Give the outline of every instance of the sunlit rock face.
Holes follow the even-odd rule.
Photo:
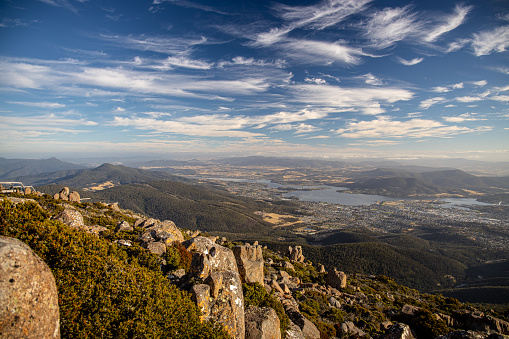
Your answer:
[[[198,279],[204,282],[203,284],[192,286],[191,293],[202,313],[202,319],[207,320],[213,320],[223,325],[230,334],[235,338],[245,339],[244,299],[241,280],[233,252],[228,248],[218,245],[209,238],[198,236],[182,243],[190,251],[194,252],[189,275],[190,279]]]
[[[29,246],[17,239],[0,236],[0,337],[5,338],[60,338],[60,320],[57,289],[54,277],[47,264],[31,250]]]

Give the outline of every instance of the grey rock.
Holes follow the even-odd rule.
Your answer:
[[[198,236],[182,243],[187,249],[194,252],[190,270],[188,275],[190,279],[195,278],[202,279],[208,287],[209,295],[208,304],[201,299],[197,298],[199,307],[205,320],[213,320],[218,323],[222,324],[232,337],[240,339],[244,339],[245,335],[244,300],[241,281],[237,266],[235,257],[230,249],[217,244],[211,239],[206,237]]]
[[[118,223],[115,229],[115,233],[116,233],[123,231],[133,231],[133,227],[131,227],[127,221],[123,221]]]
[[[395,323],[389,328],[385,334],[381,336],[381,339],[414,339],[416,338],[413,334],[409,326],[405,324],[401,323]]]
[[[354,335],[362,337],[366,335],[362,330],[357,327],[356,327],[354,323],[350,321],[345,322],[341,323],[340,327],[341,329],[341,333],[347,335]]]
[[[57,220],[73,228],[83,229],[84,227],[84,222],[83,217],[80,212],[77,211],[72,209],[64,209],[58,216],[57,214],[56,220]]]
[[[337,271],[336,268],[334,268],[328,272],[326,279],[326,283],[332,287],[337,289],[341,289],[346,287],[347,285],[347,277],[345,273],[341,271]]]
[[[243,246],[234,246],[233,251],[242,281],[246,283],[255,283],[257,282],[263,285],[264,273],[264,262],[262,252],[262,247],[259,245],[248,246],[247,245]]]
[[[80,203],[81,201],[81,199],[79,193],[76,191],[72,191],[68,196],[68,200],[71,202],[75,202]]]
[[[60,338],[60,324],[58,300],[58,295],[55,280],[47,264],[32,251],[28,245],[14,238],[0,236],[0,337],[5,338]]]
[[[245,311],[245,317],[246,339],[281,339],[280,325],[280,321],[276,313],[272,308],[266,307],[261,308],[253,306],[249,306]]]

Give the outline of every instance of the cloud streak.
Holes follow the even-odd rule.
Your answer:
[[[458,134],[489,131],[491,127],[483,127],[475,129],[471,129],[466,127],[448,126],[436,121],[429,119],[413,119],[405,121],[397,121],[387,117],[379,117],[378,119],[369,121],[351,122],[347,124],[345,128],[338,129],[336,132],[339,136],[347,138],[394,138],[398,139],[405,138],[448,138]]]

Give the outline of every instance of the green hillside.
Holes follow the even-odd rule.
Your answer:
[[[122,206],[137,212],[143,213],[155,218],[171,220],[186,229],[220,232],[268,234],[273,230],[258,216],[252,212],[267,206],[249,199],[243,200],[234,198],[223,192],[207,190],[190,185],[173,181],[155,181],[150,183],[123,185],[96,192],[92,196],[96,199],[113,202],[117,202]]]

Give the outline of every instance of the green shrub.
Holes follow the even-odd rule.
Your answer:
[[[9,201],[1,201],[0,206],[0,235],[17,238],[29,245],[49,266],[54,274],[58,290],[61,322],[61,333],[64,338],[229,338],[225,331],[209,323],[201,323],[199,311],[188,294],[169,284],[151,260],[151,256],[144,257],[141,253],[141,248],[134,246],[126,251],[118,246],[96,236],[72,229],[58,222],[49,220],[49,213],[43,210],[35,203],[22,203],[14,205]],[[145,267],[139,265],[145,260]]]

